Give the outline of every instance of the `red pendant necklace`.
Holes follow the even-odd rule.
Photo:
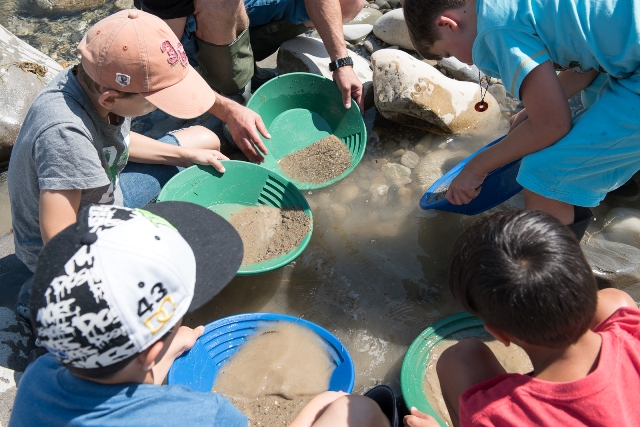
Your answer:
[[[479,72],[479,82],[480,88],[481,100],[475,104],[475,110],[479,112],[483,112],[487,110],[488,108],[488,103],[484,101],[490,82],[489,77],[485,75],[486,86],[484,89],[484,94],[483,91],[482,80],[480,76],[480,70]]]

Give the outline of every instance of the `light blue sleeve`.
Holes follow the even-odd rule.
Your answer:
[[[487,75],[500,78],[508,92],[520,100],[520,87],[526,75],[539,65],[550,59],[547,49],[537,36],[517,30],[504,30],[492,31],[479,35],[474,44],[473,53],[474,64]]]

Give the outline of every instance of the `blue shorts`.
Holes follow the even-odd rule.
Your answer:
[[[273,21],[282,20],[286,20],[291,22],[296,25],[311,21],[305,7],[304,0],[244,0],[245,9],[249,18],[249,28],[267,24]]]
[[[640,169],[640,95],[627,89],[616,79],[603,73],[584,91],[582,97],[585,108],[574,116],[570,133],[550,147],[523,157],[517,181],[526,189],[542,196],[575,205],[589,207],[597,206],[609,192],[624,184]]]
[[[175,175],[184,168],[175,166],[158,164],[145,164],[132,162],[128,162],[124,169],[119,175],[119,183],[123,196],[123,206],[131,208],[140,208],[155,201],[163,186]],[[168,133],[157,141],[179,146],[180,144],[177,138],[173,134]]]

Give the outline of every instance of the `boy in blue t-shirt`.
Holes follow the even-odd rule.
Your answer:
[[[640,110],[640,6],[639,1],[557,0],[433,0],[405,0],[404,11],[410,34],[417,51],[427,58],[454,57],[469,64],[473,63],[488,76],[502,79],[507,91],[524,102],[525,108],[512,118],[508,136],[470,161],[451,185],[445,197],[454,204],[465,204],[477,196],[489,171],[524,156],[517,180],[525,190],[527,209],[537,209],[552,214],[566,224],[572,224],[576,234],[584,233],[590,212],[573,208],[597,206],[608,192],[624,184],[640,169],[640,137],[638,117]],[[585,109],[572,118],[567,99],[581,91]]]
[[[30,316],[38,341],[50,354],[42,356],[28,367],[19,385],[9,423],[10,427],[116,426],[195,426],[247,427],[247,418],[225,398],[215,393],[193,391],[183,386],[161,386],[173,361],[190,348],[204,331],[202,326],[192,329],[181,325],[183,316],[201,307],[215,296],[235,275],[243,257],[243,245],[236,230],[220,216],[201,206],[184,202],[160,202],[139,210],[109,205],[93,205],[80,210],[77,221],[52,238],[42,251],[34,278],[30,302]],[[349,396],[344,393],[326,392],[315,397],[298,415],[291,426],[339,426],[390,427],[387,419],[374,401],[364,396]]]

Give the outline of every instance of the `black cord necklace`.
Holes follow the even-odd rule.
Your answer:
[[[483,91],[482,80],[480,76],[480,70],[478,74],[480,88],[481,100],[475,104],[475,110],[479,112],[483,112],[487,110],[488,108],[488,103],[484,101],[490,82],[490,77],[486,76],[485,75],[486,86],[484,89],[484,94]]]

